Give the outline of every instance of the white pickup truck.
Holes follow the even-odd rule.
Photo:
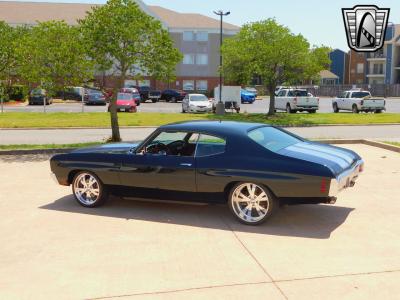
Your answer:
[[[352,113],[357,113],[361,111],[370,112],[380,113],[384,110],[386,110],[385,105],[386,102],[384,98],[380,98],[372,97],[370,91],[354,90],[344,92],[338,97],[332,100],[333,112],[337,113],[341,110],[346,110],[354,112]]]
[[[310,113],[315,113],[319,108],[319,98],[313,96],[308,93],[306,89],[286,88],[281,88],[278,92],[275,98],[275,110],[284,110],[288,113],[295,113],[298,111],[302,112],[303,111],[307,111]]]

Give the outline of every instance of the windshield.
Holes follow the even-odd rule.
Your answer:
[[[301,140],[283,131],[273,127],[266,126],[264,127],[260,127],[250,131],[248,135],[251,139],[270,151],[277,152],[280,150],[297,143],[301,142]]]
[[[370,96],[370,93],[368,92],[353,92],[352,94],[352,98],[362,98]]]
[[[194,95],[190,96],[190,101],[208,101],[208,98],[204,95]]]
[[[118,93],[117,98],[117,100],[126,101],[132,100],[132,95],[127,93]]]
[[[35,89],[31,91],[31,95],[44,95],[44,91],[41,89]]]

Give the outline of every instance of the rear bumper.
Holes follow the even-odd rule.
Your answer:
[[[329,190],[329,197],[336,197],[339,192],[349,187],[353,187],[355,184],[356,180],[364,165],[364,161],[362,160],[358,160],[352,168],[340,174],[335,178],[331,180]]]
[[[319,106],[317,105],[303,105],[297,106],[299,105],[294,105],[293,109],[311,110],[318,110],[319,108]]]
[[[359,109],[361,111],[370,111],[381,110],[385,110],[387,109],[383,106],[371,107],[364,106],[360,106]]]

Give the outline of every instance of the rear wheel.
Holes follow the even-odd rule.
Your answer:
[[[375,109],[375,113],[382,113],[382,110],[380,109],[376,110]]]
[[[317,110],[309,110],[309,113],[313,113],[312,114],[317,112],[315,111]]]
[[[154,103],[158,102],[157,99],[152,99],[152,103]]]
[[[339,111],[337,103],[335,103],[337,102],[333,103],[333,109],[334,113],[338,113]]]
[[[171,97],[171,102],[176,103],[177,101],[176,97]]]
[[[98,177],[94,174],[87,171],[83,171],[76,174],[73,179],[72,184],[73,193],[78,203],[85,207],[97,207],[103,204],[106,200],[108,196],[108,193],[106,188]]]
[[[352,108],[352,112],[355,113],[359,113],[359,112],[358,108],[356,104],[353,104]]]
[[[273,213],[277,205],[277,201],[270,191],[263,186],[259,184],[248,182],[242,182],[235,185],[231,190],[228,201],[229,207],[234,216],[242,223],[249,225],[257,225],[266,221]]]

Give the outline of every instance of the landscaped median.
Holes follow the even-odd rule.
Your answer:
[[[354,124],[359,125],[392,123],[400,124],[400,114],[391,113],[375,114],[353,114],[349,113],[333,114],[294,114],[278,113],[273,116],[266,116],[266,114],[227,114],[223,116],[217,116],[213,114],[193,114],[171,113],[145,113],[127,114],[119,113],[119,126],[158,126],[175,122],[193,120],[222,120],[243,121],[263,123],[284,126],[301,126],[345,124]],[[98,127],[110,127],[110,118],[108,113],[50,113],[8,112],[0,115],[0,128],[60,128],[83,127],[93,128]]]

